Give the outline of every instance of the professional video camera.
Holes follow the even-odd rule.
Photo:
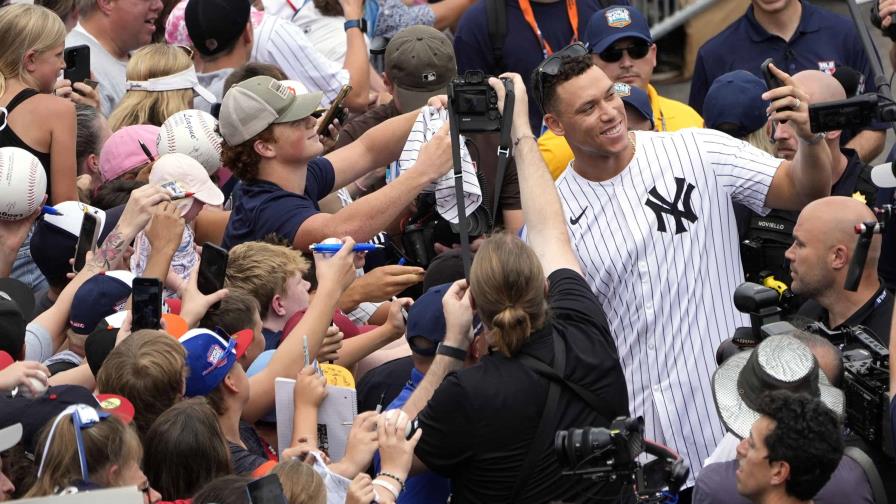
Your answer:
[[[841,349],[844,369],[843,388],[846,405],[846,425],[857,435],[874,447],[882,447],[887,457],[894,458],[890,428],[889,395],[889,353],[868,328],[859,325],[832,330],[818,321],[807,326],[805,330],[823,337]],[[746,281],[736,289],[734,294],[735,304],[739,311],[751,314],[751,328],[738,328],[730,343],[724,342],[717,353],[717,361],[722,362],[733,353],[752,347],[769,336],[791,334],[798,329],[789,322],[782,321],[773,290]]]
[[[462,181],[460,165],[459,135],[463,133],[477,133],[500,132],[502,139],[497,155],[499,159],[493,194],[486,190],[485,180],[481,173],[476,171],[483,194],[482,204],[470,215],[465,215],[463,209],[459,207],[459,221],[456,225],[442,218],[435,209],[435,196],[431,193],[422,193],[416,201],[417,211],[407,222],[402,237],[405,255],[414,264],[426,267],[435,256],[433,244],[437,242],[447,245],[485,234],[493,230],[496,222],[497,206],[507,161],[510,155],[509,138],[513,108],[513,89],[511,80],[503,80],[507,97],[504,116],[498,111],[498,97],[496,92],[488,83],[488,77],[481,71],[471,70],[449,82],[447,94],[451,126],[452,146],[454,158],[457,201],[462,201]]]
[[[574,475],[600,482],[611,481],[622,481],[623,485],[632,484],[640,502],[661,502],[675,498],[689,475],[689,467],[678,454],[663,446],[644,439],[644,422],[642,417],[635,418],[617,417],[608,428],[585,427],[558,431],[555,436],[554,450],[565,475]],[[643,465],[637,459],[644,452],[657,458]]]
[[[882,447],[883,451],[890,459],[894,458],[888,391],[889,383],[889,352],[872,334],[870,330],[862,326],[853,326],[834,331],[819,323],[815,323],[808,326],[806,330],[824,337],[841,346],[844,371],[842,388],[845,396],[846,414],[846,424],[853,432],[874,447]]]

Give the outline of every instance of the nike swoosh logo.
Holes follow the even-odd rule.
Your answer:
[[[585,207],[582,211],[576,218],[572,218],[572,217],[569,219],[570,225],[577,225],[579,221],[580,221],[588,207]]]

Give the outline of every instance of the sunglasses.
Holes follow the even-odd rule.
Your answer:
[[[601,60],[610,63],[614,63],[619,61],[623,58],[623,53],[627,53],[632,60],[639,60],[643,58],[648,54],[651,44],[644,42],[636,42],[627,47],[610,47],[606,49],[598,54]]]
[[[537,102],[543,113],[545,113],[544,106],[544,75],[554,76],[558,74],[564,59],[583,56],[589,53],[588,49],[584,43],[580,42],[575,42],[548,57],[539,64],[535,71],[535,97]]]

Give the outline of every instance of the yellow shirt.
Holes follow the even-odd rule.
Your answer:
[[[675,131],[681,129],[695,127],[703,127],[704,123],[702,118],[696,111],[686,104],[678,101],[660,96],[652,85],[648,85],[647,93],[651,103],[656,131]],[[556,136],[552,131],[548,131],[537,140],[540,151],[555,181],[573,158],[573,154],[565,138]]]

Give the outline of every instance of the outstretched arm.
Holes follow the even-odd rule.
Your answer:
[[[522,78],[518,74],[508,73],[500,77],[512,79],[515,98],[511,134],[514,146],[513,154],[516,163],[524,221],[527,228],[529,245],[539,258],[546,276],[558,269],[565,268],[571,269],[581,274],[579,263],[571,247],[563,210],[552,178],[538,148],[537,139],[532,132],[528,116],[528,98]],[[499,110],[504,111],[505,94],[504,83],[498,79],[491,78],[489,82],[498,94]]]

